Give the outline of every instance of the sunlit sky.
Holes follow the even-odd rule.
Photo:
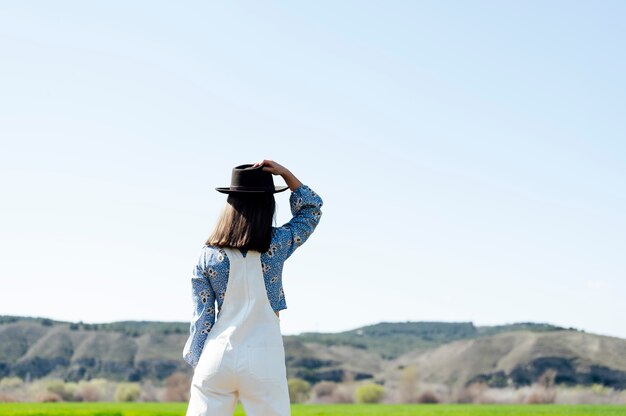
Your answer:
[[[232,166],[270,158],[282,164],[324,198],[323,215],[315,234],[285,263],[283,279],[287,308],[281,312],[281,330],[287,335],[310,331],[335,332],[381,322],[422,321],[471,321],[476,325],[541,322],[626,338],[626,51],[625,2],[462,1],[168,2],[163,1],[51,2],[6,1],[0,5],[0,175],[2,206],[0,221],[0,313],[95,323],[128,320],[190,321],[192,313],[190,277],[195,261],[227,198],[213,188],[229,185]],[[277,194],[277,226],[289,220],[288,191]]]

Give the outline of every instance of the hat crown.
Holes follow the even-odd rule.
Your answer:
[[[284,185],[274,186],[273,173],[263,170],[263,165],[254,166],[253,164],[244,164],[233,167],[231,177],[231,185],[228,187],[220,187],[214,188],[219,192],[228,194],[237,193],[247,194],[262,193],[275,193],[284,191],[290,187]]]
[[[251,190],[261,190],[274,191],[275,188],[272,175],[271,173],[263,170],[261,165],[253,167],[253,164],[243,164],[233,168],[231,176],[231,189],[244,190],[246,189]]]

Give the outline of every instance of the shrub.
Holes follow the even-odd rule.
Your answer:
[[[347,384],[339,384],[335,391],[332,395],[332,399],[333,403],[354,403],[354,389],[351,385]]]
[[[0,392],[0,402],[16,402],[17,400],[14,396],[9,394],[3,393]]]
[[[166,379],[164,396],[166,401],[171,402],[184,402],[189,400],[190,381],[188,377],[185,373],[181,372],[175,372]]]
[[[77,401],[94,402],[98,402],[101,398],[101,390],[93,383],[81,382],[78,387],[76,394],[75,392],[75,397]]]
[[[116,386],[111,382],[104,378],[95,378],[88,381],[81,381],[80,392],[84,395],[83,398],[86,401],[113,401]]]
[[[37,401],[42,402],[58,402],[62,401],[62,399],[58,394],[50,392],[42,392],[44,393],[40,393],[37,397]]]
[[[609,394],[615,390],[611,388],[603,385],[604,384],[598,383],[593,383],[591,386],[591,391],[598,394],[603,395],[605,395]]]
[[[78,383],[74,382],[66,382],[63,394],[64,399],[73,401],[77,400],[78,388]]]
[[[292,378],[288,380],[289,395],[291,403],[301,403],[307,400],[309,396],[311,389],[310,383],[303,379],[299,378]]]
[[[340,385],[336,382],[326,380],[315,383],[312,387],[311,392],[311,396],[310,401],[313,403],[342,403],[346,400],[342,400],[339,387]],[[353,402],[353,398],[351,392],[348,396],[349,402]]]
[[[420,394],[417,399],[419,403],[439,403],[440,401],[439,397],[434,393],[430,391],[425,391]]]
[[[526,403],[535,404],[554,403],[556,397],[555,384],[556,370],[552,369],[547,369],[537,380],[532,386],[533,389],[526,399]]]
[[[0,389],[5,390],[9,390],[16,389],[22,387],[23,383],[23,380],[19,377],[14,376],[12,377],[6,377],[1,379],[0,382]]]
[[[318,398],[330,397],[334,393],[337,388],[337,383],[332,381],[320,381],[313,386],[312,390],[315,397]]]
[[[544,391],[538,390],[539,391],[534,391],[529,394],[526,399],[526,403],[531,404],[539,404],[554,403],[554,396],[548,394]]]
[[[367,383],[357,388],[354,394],[355,401],[358,403],[378,403],[384,398],[385,391],[384,387],[374,383]]]
[[[481,401],[485,391],[489,388],[486,383],[482,381],[476,381],[464,386],[457,392],[456,397],[456,403],[475,403]]]
[[[141,394],[138,400],[144,402],[156,402],[160,401],[159,399],[160,395],[159,390],[152,381],[148,379],[143,382],[141,386]],[[185,392],[185,401],[189,401],[190,387],[190,380],[188,379],[187,384],[189,386],[188,391]]]
[[[58,396],[60,400],[66,401],[70,401],[74,399],[74,393],[76,390],[76,383],[71,383],[67,385],[63,380],[59,379],[49,379],[44,381],[45,390]],[[57,401],[55,400],[48,400],[51,401]]]
[[[136,401],[140,395],[141,391],[140,387],[138,383],[119,383],[116,388],[115,393],[115,401],[122,402],[127,402]]]
[[[415,396],[417,390],[418,382],[418,374],[417,369],[415,365],[411,365],[406,367],[402,366],[401,370],[400,377],[397,394],[398,394],[398,398],[401,403],[413,403],[417,401],[417,398]]]

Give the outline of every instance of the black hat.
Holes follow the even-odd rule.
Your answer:
[[[253,164],[244,164],[232,168],[231,183],[230,187],[215,187],[217,191],[228,194],[233,193],[262,193],[266,192],[273,193],[281,192],[289,188],[286,186],[275,186],[273,180],[272,172],[262,171],[262,164],[253,168]]]

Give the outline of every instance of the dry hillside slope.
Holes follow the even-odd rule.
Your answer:
[[[567,384],[586,384],[593,381],[619,388],[626,388],[626,341],[618,338],[573,331],[540,332],[522,331],[514,331],[486,337],[451,342],[430,350],[409,352],[388,363],[387,369],[380,375],[384,378],[399,378],[398,372],[408,366],[416,366],[420,381],[449,384],[467,384],[472,381],[482,380],[493,386],[502,387],[506,385],[523,385],[528,384],[549,367],[557,370],[556,382]]]

